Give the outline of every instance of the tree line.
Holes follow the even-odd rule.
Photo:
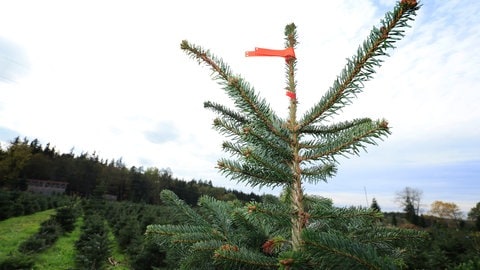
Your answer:
[[[0,147],[0,188],[10,190],[27,190],[27,179],[49,180],[67,182],[66,194],[84,197],[90,197],[96,195],[109,195],[120,201],[144,202],[157,205],[160,201],[159,195],[162,190],[168,189],[174,192],[183,200],[192,205],[196,204],[201,195],[208,195],[221,200],[229,200],[238,199],[243,201],[260,200],[260,196],[253,193],[248,194],[235,190],[228,190],[222,187],[214,187],[211,181],[193,180],[187,181],[173,177],[172,172],[168,169],[159,169],[154,167],[146,168],[133,166],[128,169],[121,159],[113,160],[105,160],[99,157],[95,152],[91,154],[87,152],[76,155],[71,151],[67,153],[59,153],[49,142],[44,146],[36,139],[32,140],[16,137],[9,144],[6,148]]]

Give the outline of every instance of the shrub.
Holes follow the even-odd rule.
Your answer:
[[[65,207],[57,208],[57,212],[55,216],[55,219],[65,232],[70,232],[74,230],[75,226],[75,222],[77,217],[76,210],[73,206],[69,206]]]
[[[478,258],[474,259],[472,259],[466,262],[460,264],[453,268],[453,270],[473,270],[480,269],[480,259]]]
[[[155,269],[167,266],[165,262],[166,256],[166,252],[158,245],[152,240],[147,238],[144,242],[143,247],[138,254],[138,255],[133,258],[131,265],[132,268],[136,270],[151,269]]]
[[[45,249],[53,245],[58,238],[62,234],[62,230],[59,224],[52,218],[42,223],[40,228],[38,232],[22,243],[19,248],[19,251],[27,253],[35,253]]]
[[[76,264],[81,269],[104,269],[107,259],[111,253],[110,244],[108,238],[108,231],[106,227],[104,219],[100,216],[96,214],[91,215],[86,217],[84,225],[82,227],[82,233],[75,245],[77,251],[76,256]]]
[[[4,260],[0,263],[0,270],[25,269],[30,269],[34,266],[34,262],[32,258],[27,256],[23,254],[15,254],[10,256],[9,256]]]
[[[0,190],[0,221],[3,220],[4,220],[12,216],[13,214],[13,206],[10,202],[10,197],[8,193]]]

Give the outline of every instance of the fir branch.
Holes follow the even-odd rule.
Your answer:
[[[371,228],[382,218],[382,214],[369,209],[353,207],[345,208],[336,208],[324,203],[319,204],[312,204],[307,208],[309,208],[308,212],[310,216],[308,227],[311,230],[322,232],[330,231],[345,235],[349,235],[349,237],[356,235],[363,228]]]
[[[179,258],[179,268],[177,268],[181,270],[200,269],[215,269],[214,261],[211,259],[213,252],[216,248],[215,249],[203,248],[205,249],[199,248],[195,243],[190,251],[185,253]],[[208,242],[199,242],[198,244],[210,243]],[[217,243],[213,241],[209,242]],[[173,267],[168,269],[174,269]]]
[[[412,230],[402,229],[393,227],[373,226],[365,227],[355,233],[355,235],[351,238],[360,242],[371,245],[377,248],[377,250],[381,250],[384,254],[388,254],[395,250],[395,248],[400,247],[405,248],[405,246],[411,246],[416,244],[425,238],[428,235],[424,232],[416,230]]]
[[[334,208],[332,199],[316,195],[306,195],[304,198],[305,207],[308,212],[310,213],[311,209],[321,209],[328,210],[332,208]]]
[[[332,134],[349,129],[362,124],[371,122],[373,121],[369,118],[362,118],[358,119],[350,120],[326,126],[322,125],[321,126],[311,125],[307,126],[300,131],[304,134],[307,134],[315,136],[320,136],[328,134]]]
[[[243,134],[241,127],[234,122],[227,120],[226,120],[219,118],[215,118],[213,122],[213,126],[215,130],[216,130],[221,134],[232,139],[233,140],[237,142],[240,142]]]
[[[243,125],[247,125],[250,121],[247,116],[244,115],[236,111],[234,111],[220,104],[208,101],[204,103],[204,108],[210,109],[220,115],[223,115],[225,118],[233,120],[237,123]]]
[[[266,135],[261,135],[248,126],[239,126],[239,124],[225,119],[216,118],[214,121],[214,127],[219,133],[228,137],[240,148],[244,148],[248,147],[258,149],[267,159],[274,160],[279,164],[284,164],[288,159],[290,161],[291,153],[287,144],[281,141],[276,141]],[[242,151],[232,151],[233,154],[239,154],[239,156],[244,157],[244,156]],[[230,149],[224,145],[232,142],[224,142],[223,144],[224,150],[229,151]]]
[[[312,220],[316,220],[325,221],[330,219],[335,220],[339,223],[347,221],[351,221],[358,218],[372,220],[378,220],[384,216],[377,211],[370,209],[350,207],[348,208],[336,208],[319,204],[311,205],[311,210],[309,211]]]
[[[229,177],[233,180],[240,182],[246,182],[253,187],[264,187],[262,186],[274,187],[281,186],[289,182],[289,178],[277,178],[277,175],[266,169],[262,167],[256,166],[254,164],[241,162],[236,161],[223,158],[218,161],[217,166],[221,173]]]
[[[355,154],[358,155],[360,149],[364,149],[366,144],[371,144],[375,145],[376,143],[374,139],[380,139],[390,133],[388,127],[388,123],[384,120],[368,123],[368,122],[357,125],[347,131],[341,131],[330,135],[328,139],[329,143],[328,144],[322,143],[302,143],[302,148],[311,148],[304,151],[301,157],[303,161],[316,160],[322,160],[320,159],[335,161],[335,155]]]
[[[291,179],[291,175],[285,163],[271,158],[270,152],[266,151],[260,152],[264,149],[259,148],[245,147],[235,144],[228,142],[224,142],[222,146],[224,151],[231,152],[231,153],[241,157],[244,161],[244,162],[252,165],[256,167],[261,167],[267,170],[276,175],[277,179]],[[283,183],[285,181],[278,181]]]
[[[369,269],[394,269],[394,261],[387,258],[380,257],[371,246],[356,242],[353,242],[349,239],[347,239],[338,234],[324,233],[309,230],[308,228],[303,231],[304,247],[306,251],[311,254],[311,263],[322,265],[328,265],[332,268],[336,268],[336,266],[340,266],[343,268],[355,267],[357,270],[359,265]]]
[[[213,253],[214,250],[218,249],[218,248],[227,243],[224,241],[222,241],[211,239],[207,241],[201,241],[196,243],[192,245],[192,249],[196,251],[210,251]]]
[[[323,164],[324,163],[316,165],[306,167],[302,167],[302,180],[306,181],[309,183],[313,183],[311,184],[317,183],[320,181],[327,181],[327,179],[331,178],[336,174],[337,170],[336,166],[331,163]]]
[[[194,232],[184,233],[173,235],[172,236],[170,241],[174,244],[180,244],[178,243],[187,244],[192,244],[205,241],[214,240],[214,239],[220,241],[225,240],[223,236],[224,235],[213,233],[212,234],[210,230],[208,233],[202,232]]]
[[[148,225],[146,231],[146,235],[153,234],[163,236],[171,237],[184,234],[214,234],[210,226],[188,225],[183,224],[177,225],[166,224],[164,225]]]
[[[233,206],[222,201],[220,201],[212,197],[203,195],[199,200],[199,205],[204,212],[210,222],[211,226],[219,231],[222,235],[225,240],[229,241],[229,234],[231,233],[232,219],[231,213],[233,212]]]
[[[413,19],[415,12],[419,7],[415,0],[415,4],[405,4],[403,0],[402,2],[398,3],[392,12],[387,12],[384,19],[381,21],[382,27],[379,29],[375,27],[371,30],[369,37],[364,41],[362,46],[358,48],[357,54],[352,58],[347,60],[347,64],[335,81],[333,85],[315,106],[308,111],[303,117],[299,125],[299,129],[301,130],[313,123],[321,121],[336,113],[345,106],[351,104],[351,99],[363,90],[363,83],[371,79],[375,68],[380,66],[382,60],[375,58],[381,56],[387,56],[386,49],[393,48],[393,44],[405,34],[403,28],[408,27],[408,21]]]
[[[280,236],[287,238],[289,237],[290,230],[290,226],[291,210],[287,205],[281,203],[277,204],[269,203],[250,203],[249,205],[241,210],[244,210],[238,213],[251,224],[258,228],[262,230],[263,233],[269,237]]]
[[[188,221],[192,222],[193,224],[202,225],[208,225],[208,222],[204,219],[184,202],[185,201],[180,200],[177,195],[173,192],[169,190],[162,190],[160,194],[161,199],[164,204],[166,205],[175,207],[175,208],[179,210],[175,213],[178,214],[182,214],[188,218]]]
[[[169,224],[165,225],[148,225],[146,231],[147,237],[151,238],[159,245],[169,247],[178,254],[182,253],[190,246],[195,243],[203,241],[207,241],[215,239],[220,241],[224,239],[223,235],[209,227],[189,225],[172,225]]]
[[[230,246],[225,246],[216,250],[214,254],[215,264],[220,267],[224,269],[276,269],[278,266],[278,262],[276,258],[264,255],[260,252],[256,252],[241,248],[230,248]]]
[[[248,247],[259,247],[267,240],[269,236],[269,232],[271,231],[271,227],[262,223],[257,223],[252,221],[251,217],[249,217],[246,210],[243,207],[235,209],[233,213],[233,218],[235,225],[235,229],[236,235],[240,236],[239,238],[235,239],[235,243],[241,246]]]
[[[292,158],[292,152],[290,148],[289,144],[281,140],[278,140],[274,137],[273,137],[268,133],[263,132],[263,130],[249,126],[243,126],[243,135],[242,139],[251,146],[263,150],[261,151],[271,159],[281,164],[285,163]]]
[[[280,129],[278,127],[282,126],[282,122],[265,100],[259,97],[254,90],[243,79],[233,75],[232,74],[229,67],[220,59],[218,59],[208,51],[203,50],[201,47],[191,44],[185,40],[181,44],[181,49],[187,52],[187,54],[196,59],[200,63],[208,64],[215,75],[213,79],[220,80],[224,88],[223,88],[234,102],[237,107],[238,108],[248,114],[252,115],[251,119],[263,126],[270,132],[285,141],[288,141],[288,136]]]

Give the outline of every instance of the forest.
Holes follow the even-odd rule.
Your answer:
[[[159,204],[159,192],[164,189],[170,189],[190,205],[195,205],[201,195],[208,195],[223,200],[239,199],[244,201],[259,200],[260,196],[252,193],[248,194],[234,190],[227,190],[221,187],[214,187],[211,181],[203,180],[187,180],[175,178],[169,169],[126,167],[121,159],[108,161],[102,159],[95,154],[83,153],[77,156],[72,153],[59,153],[48,143],[43,147],[37,139],[30,140],[26,138],[15,137],[10,143],[7,149],[0,149],[0,187],[15,190],[27,190],[27,179],[51,180],[68,183],[66,189],[67,195],[76,195],[82,197],[91,197],[95,192],[115,198],[120,201],[142,202],[152,204]]]
[[[28,217],[44,211],[53,211],[26,239],[13,243],[10,250],[0,250],[0,269],[21,269],[26,266],[35,269],[44,266],[41,255],[55,249],[55,243],[69,237],[75,238],[70,245],[73,251],[62,258],[78,269],[174,269],[178,266],[173,256],[153,238],[144,235],[150,224],[176,224],[188,218],[159,196],[170,190],[178,200],[196,209],[197,202],[210,198],[250,209],[257,203],[280,199],[272,195],[246,194],[242,192],[213,186],[210,181],[202,180],[185,181],[174,177],[168,170],[153,168],[128,168],[119,161],[105,161],[94,154],[59,153],[49,144],[42,146],[38,140],[21,139],[17,137],[12,140],[7,148],[0,151],[0,231],[3,223],[23,216]],[[468,214],[468,220],[445,216],[422,215],[415,211],[415,190],[405,189],[404,212],[394,212],[382,213],[380,205],[373,199],[371,208],[382,215],[376,226],[407,228],[425,233],[422,240],[416,244],[412,250],[404,254],[406,264],[403,269],[478,269],[480,262],[478,255],[480,251],[480,202]],[[66,193],[48,196],[27,192],[26,179],[56,180],[68,183]],[[96,243],[99,249],[92,252],[89,248]],[[330,208],[334,208],[331,200],[326,199]]]

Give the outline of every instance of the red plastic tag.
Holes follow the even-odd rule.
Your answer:
[[[295,53],[293,48],[291,47],[290,47],[282,50],[277,50],[261,48],[257,48],[256,47],[254,51],[247,51],[245,55],[247,56],[245,57],[256,56],[274,56],[283,57],[286,59],[295,58]]]
[[[286,95],[292,99],[296,99],[296,93],[295,93],[291,91],[286,91]]]

